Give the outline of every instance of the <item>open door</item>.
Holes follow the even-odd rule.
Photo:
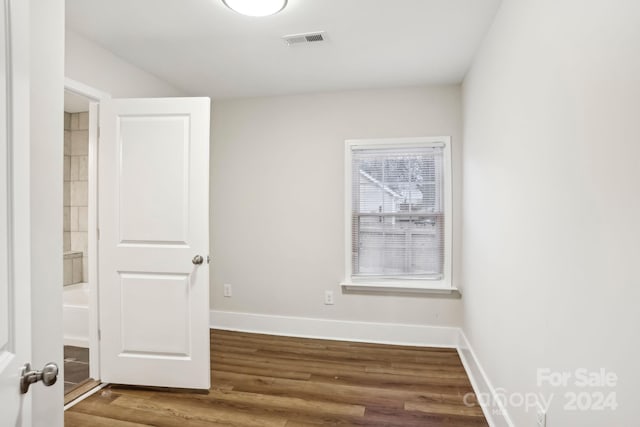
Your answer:
[[[209,242],[209,120],[210,102],[208,98],[163,98],[159,99],[113,99],[100,102],[99,179],[99,271],[101,379],[105,382],[136,385],[206,389],[210,387],[209,306],[209,277],[208,264]]]
[[[0,426],[25,426],[44,421],[37,415],[31,416],[31,393],[21,387],[21,370],[31,359],[31,293],[30,212],[29,102],[28,44],[26,36],[28,32],[28,11],[23,4],[15,4],[9,9],[6,4],[0,9]],[[55,377],[50,375],[48,382],[55,381]],[[38,376],[33,376],[31,382],[36,380]]]

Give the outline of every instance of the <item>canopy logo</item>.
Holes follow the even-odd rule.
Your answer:
[[[595,411],[616,410],[618,406],[616,392],[611,390],[617,386],[618,378],[617,374],[602,368],[595,370],[591,370],[584,368],[578,368],[572,371],[555,371],[549,368],[538,368],[536,378],[537,387],[568,389],[561,395],[564,399],[563,409],[567,411]],[[508,408],[524,408],[527,412],[541,409],[546,413],[555,397],[555,393],[525,392],[508,392],[503,388],[496,388],[493,393],[468,393],[463,397],[463,401],[466,406],[474,406],[478,404],[486,410],[491,411],[495,414],[503,413]]]

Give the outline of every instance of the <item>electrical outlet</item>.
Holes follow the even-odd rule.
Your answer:
[[[327,305],[333,305],[334,303],[334,296],[333,291],[331,291],[327,290],[326,292],[325,290],[325,297],[324,304]]]
[[[231,297],[232,295],[232,288],[231,284],[224,284],[224,297]]]
[[[539,401],[536,406],[536,427],[546,427],[546,411],[543,407]]]

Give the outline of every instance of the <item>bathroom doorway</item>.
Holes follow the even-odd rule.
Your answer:
[[[63,207],[64,211],[63,220],[63,286],[64,350],[64,392],[66,396],[92,382],[90,373],[89,312],[89,283],[88,206],[89,176],[88,172],[89,120],[89,99],[69,92],[65,92],[64,101],[64,138]]]
[[[64,381],[65,405],[100,385],[97,262],[97,178],[98,102],[109,96],[75,81],[65,79],[64,112],[63,226],[63,303]]]

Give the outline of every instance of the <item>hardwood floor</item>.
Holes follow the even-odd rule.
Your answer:
[[[473,390],[455,349],[409,347],[284,337],[211,330],[211,389],[207,392],[144,388],[112,385],[76,405],[65,413],[66,426],[204,426],[220,425],[231,426],[279,426],[294,427],[326,425],[389,426],[488,426],[480,407],[465,405],[462,398]]]

